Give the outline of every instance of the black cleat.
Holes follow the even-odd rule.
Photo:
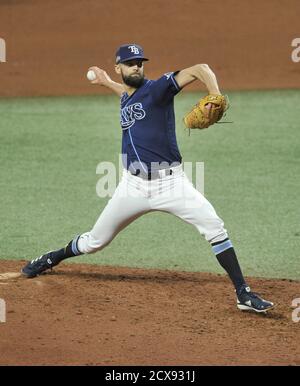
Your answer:
[[[51,259],[52,252],[49,252],[29,262],[25,265],[21,271],[22,274],[28,278],[33,278],[41,274],[45,271],[52,268],[54,265]]]
[[[252,293],[249,286],[243,285],[237,294],[237,308],[243,311],[253,311],[261,313],[262,312],[266,312],[271,309],[274,308],[274,304],[271,302],[263,299],[257,294],[253,292]]]

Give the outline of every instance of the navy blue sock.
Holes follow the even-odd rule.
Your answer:
[[[58,264],[62,261],[68,258],[80,255],[82,254],[78,249],[77,244],[79,237],[78,235],[77,237],[70,241],[64,248],[54,251],[51,252],[51,259],[53,263],[53,265],[57,265]]]
[[[212,248],[215,254],[218,261],[223,268],[227,273],[232,281],[234,286],[237,291],[242,287],[240,286],[246,285],[246,283],[241,270],[238,260],[231,242],[228,238],[220,242],[212,243]]]

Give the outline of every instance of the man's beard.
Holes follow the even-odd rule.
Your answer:
[[[126,76],[122,73],[122,77],[123,81],[126,85],[130,87],[137,88],[141,87],[144,81],[144,74],[137,74]]]

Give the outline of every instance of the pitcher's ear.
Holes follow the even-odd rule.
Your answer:
[[[119,64],[116,64],[115,67],[115,71],[117,74],[121,74],[121,70]]]

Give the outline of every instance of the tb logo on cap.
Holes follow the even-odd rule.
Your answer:
[[[136,46],[132,45],[127,48],[130,48],[132,53],[136,55],[140,53],[138,48]]]

